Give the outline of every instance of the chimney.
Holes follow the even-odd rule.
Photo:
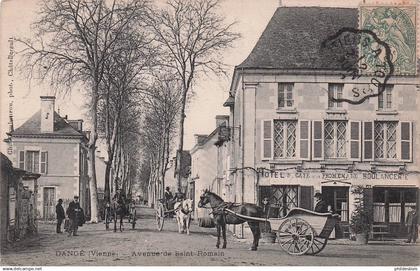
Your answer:
[[[50,133],[54,132],[54,112],[55,100],[55,96],[41,96],[41,132],[46,133]]]

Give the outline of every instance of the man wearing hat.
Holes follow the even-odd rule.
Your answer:
[[[69,231],[69,235],[67,236],[72,236],[70,235],[76,236],[78,235],[77,232],[79,224],[78,217],[79,219],[80,215],[79,213],[83,210],[81,210],[79,202],[79,198],[78,196],[74,196],[74,199],[69,205],[66,212],[68,217],[69,217],[70,222]]]
[[[406,225],[408,228],[408,240],[404,242],[409,243],[411,242],[416,243],[418,236],[418,218],[416,210],[416,206],[410,206],[410,210],[407,215],[406,224]]]
[[[64,209],[62,205],[63,201],[62,199],[59,199],[57,204],[56,207],[56,215],[57,221],[56,232],[59,233],[64,233],[61,230],[61,225],[63,221],[65,218],[65,214]]]
[[[317,200],[314,211],[316,212],[323,213],[327,213],[328,211],[328,206],[326,202],[325,202],[321,193],[317,192],[314,196],[316,199]]]

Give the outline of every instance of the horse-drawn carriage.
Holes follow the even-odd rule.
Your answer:
[[[330,213],[318,213],[299,208],[295,208],[290,210],[286,216],[282,218],[258,218],[240,215],[228,209],[226,211],[238,217],[247,221],[255,221],[269,223],[271,227],[277,236],[277,240],[283,250],[292,255],[301,255],[305,254],[310,255],[315,255],[322,251],[325,247],[331,233],[335,226],[338,216]]]
[[[192,204],[192,200],[187,199],[180,201],[175,201],[167,202],[163,199],[159,199],[155,210],[156,218],[156,225],[158,231],[162,231],[165,219],[165,218],[172,217],[176,216],[179,228],[179,232],[186,230],[189,235],[189,225],[191,217],[192,208],[193,208]]]
[[[121,204],[116,201],[112,201],[111,203],[106,203],[105,209],[104,220],[106,230],[109,230],[109,224],[113,222],[114,224],[114,233],[117,229],[117,222],[119,217],[120,224],[119,227],[121,232],[123,229],[123,220],[126,216],[128,219],[128,223],[131,224],[132,229],[135,229],[137,219],[137,215],[134,201],[128,200],[122,204]]]
[[[278,242],[283,250],[292,255],[315,255],[322,251],[326,246],[329,237],[334,228],[340,216],[329,213],[319,213],[300,208],[293,208],[284,218],[265,218],[261,207],[250,203],[238,204],[224,202],[220,197],[213,193],[206,190],[200,198],[198,207],[203,209],[208,203],[211,207],[218,234],[216,246],[218,249],[220,245],[220,235],[222,232],[224,241],[222,248],[226,248],[226,224],[240,224],[247,222],[253,234],[254,239],[251,250],[257,250],[260,234],[260,223],[270,223],[271,229],[276,233]]]

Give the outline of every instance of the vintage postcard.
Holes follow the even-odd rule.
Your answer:
[[[263,0],[2,0],[0,8],[1,159],[0,200],[1,265],[5,271],[24,266],[238,266],[331,266],[386,267],[391,270],[417,270],[420,265],[419,225],[420,187],[420,1],[416,0]]]

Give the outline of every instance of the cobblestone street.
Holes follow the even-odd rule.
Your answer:
[[[69,237],[65,234],[54,234],[54,224],[40,224],[38,237],[18,245],[2,254],[2,265],[316,265],[365,265],[418,266],[420,262],[420,245],[405,244],[401,241],[385,242],[374,242],[366,246],[358,246],[349,241],[337,240],[332,240],[318,256],[291,256],[287,254],[276,244],[260,244],[258,252],[248,251],[249,243],[229,237],[227,249],[216,250],[215,229],[206,229],[198,227],[194,222],[191,228],[191,232],[189,236],[177,233],[177,226],[174,220],[165,220],[163,232],[156,231],[152,209],[140,208],[137,213],[141,213],[135,230],[129,229],[129,224],[125,224],[126,230],[122,232],[105,231],[105,224],[87,224],[80,228],[80,236]]]

